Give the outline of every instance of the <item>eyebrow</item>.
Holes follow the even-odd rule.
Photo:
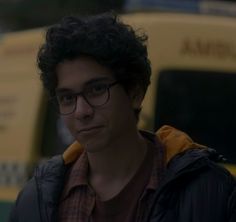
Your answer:
[[[91,85],[101,82],[106,81],[112,80],[111,78],[107,77],[102,77],[98,78],[93,78],[84,83],[83,89],[82,90],[88,86]],[[74,90],[67,88],[59,88],[55,90],[56,94],[61,94],[70,92],[74,92]]]

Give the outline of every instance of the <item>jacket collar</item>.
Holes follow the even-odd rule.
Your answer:
[[[154,141],[154,137],[165,147],[166,153],[166,164],[177,154],[182,152],[188,149],[195,148],[203,149],[207,148],[207,147],[194,142],[187,134],[171,126],[165,125],[162,127],[154,134],[150,132],[146,131],[141,131],[142,134],[146,136],[151,140]],[[67,165],[76,161],[83,151],[83,147],[76,141],[66,149],[66,150],[63,154],[64,163]]]

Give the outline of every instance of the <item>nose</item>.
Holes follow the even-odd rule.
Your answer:
[[[78,95],[77,98],[75,111],[74,113],[76,118],[79,119],[87,119],[94,115],[94,110],[92,106],[88,103],[84,97],[80,95]]]

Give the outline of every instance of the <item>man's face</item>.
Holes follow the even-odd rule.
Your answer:
[[[127,94],[121,85],[117,84],[112,85],[109,90],[110,96],[106,103],[100,106],[92,106],[87,102],[97,103],[96,97],[92,98],[101,92],[101,87],[105,84],[111,84],[116,82],[110,70],[107,68],[99,64],[93,59],[86,57],[81,57],[71,61],[65,61],[58,65],[57,70],[58,84],[56,89],[56,93],[65,104],[69,104],[73,94],[82,92],[87,96],[88,102],[81,94],[75,98],[77,98],[75,111],[70,114],[62,116],[66,125],[76,140],[89,152],[95,152],[108,147],[117,141],[121,141],[126,138],[129,132],[136,130],[136,120],[134,114],[134,108],[139,108],[140,104],[138,100]]]

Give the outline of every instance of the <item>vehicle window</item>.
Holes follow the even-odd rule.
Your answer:
[[[236,75],[231,73],[226,73],[202,71],[182,70],[165,70],[160,73],[158,81],[155,123],[155,130],[164,124],[168,124],[187,132],[196,142],[204,144],[215,149],[226,157],[229,163],[236,163],[236,149],[235,145],[236,129]]]

